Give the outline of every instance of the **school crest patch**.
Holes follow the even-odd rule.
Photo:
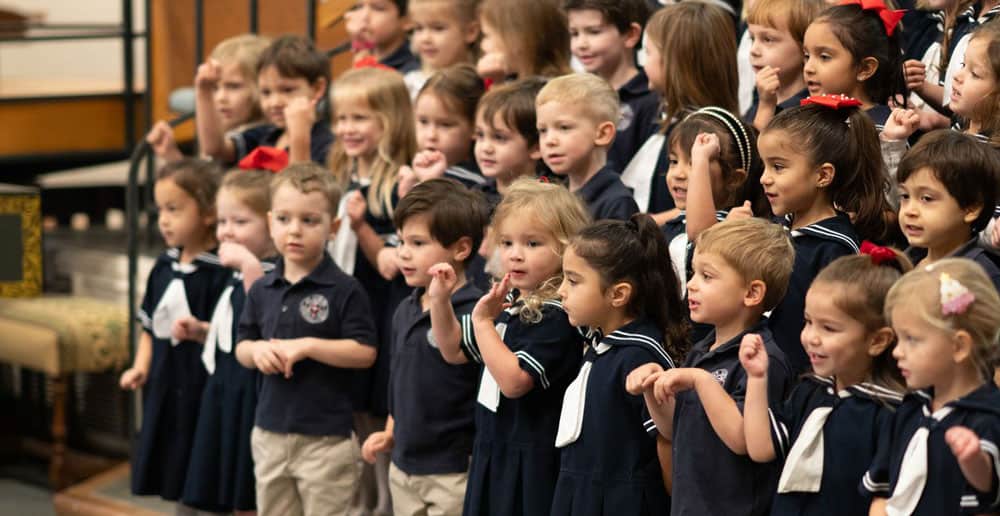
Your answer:
[[[634,112],[628,104],[622,104],[620,108],[620,113],[619,120],[616,127],[616,131],[625,131],[630,127],[634,119]]]
[[[723,387],[728,376],[728,369],[718,369],[712,372],[714,377]]]
[[[324,322],[328,318],[329,312],[329,307],[328,300],[323,296],[319,294],[314,294],[307,297],[302,300],[299,307],[300,314],[308,323],[317,324]]]
[[[435,338],[434,338],[432,330],[428,330],[426,334],[426,339],[429,345],[435,349],[439,348],[439,346]]]

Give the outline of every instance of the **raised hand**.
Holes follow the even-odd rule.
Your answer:
[[[346,203],[346,210],[351,229],[356,231],[364,221],[364,217],[367,210],[367,202],[359,190],[349,192]]]
[[[638,367],[631,371],[626,378],[626,391],[633,395],[642,395],[647,389],[647,380],[657,374],[663,372],[663,367],[659,364],[651,362]]]
[[[413,159],[412,168],[419,182],[427,181],[431,179],[443,177],[447,168],[446,157],[442,152],[435,150],[424,150],[417,153]]]
[[[301,131],[308,134],[316,120],[316,108],[317,100],[304,97],[295,97],[284,107],[284,114],[285,122],[289,130]]]
[[[195,81],[195,86],[198,91],[211,93],[215,91],[221,78],[221,66],[215,59],[211,59],[199,65],[196,72]]]
[[[923,86],[926,80],[926,65],[919,60],[911,59],[904,61],[903,68],[907,89],[915,91],[919,91]]]
[[[725,220],[735,220],[753,218],[752,202],[748,200],[744,201],[743,205],[738,207],[732,208],[727,215]]]
[[[699,133],[692,145],[691,154],[690,154],[692,163],[699,160],[703,162],[709,162],[713,159],[717,159],[720,153],[720,143],[717,135],[713,133]]]
[[[757,334],[747,334],[742,338],[739,354],[741,364],[749,377],[756,378],[761,378],[766,375],[768,368],[768,358],[762,337]]]
[[[661,404],[666,402],[678,393],[694,388],[696,370],[688,368],[677,368],[664,371],[657,375],[653,389],[654,398]]]
[[[447,263],[438,263],[430,267],[428,271],[432,278],[427,290],[427,294],[430,299],[435,299],[450,298],[458,279],[453,267]]]
[[[780,86],[779,74],[780,69],[768,66],[766,66],[756,73],[756,87],[758,94],[759,101],[762,103],[777,104],[777,96]]]
[[[257,257],[252,254],[244,245],[235,242],[227,241],[219,245],[218,255],[221,264],[225,267],[233,269],[241,269],[247,263],[253,261],[258,261]]]
[[[506,297],[510,289],[509,280],[509,274],[504,276],[502,280],[493,284],[489,292],[482,296],[475,306],[471,315],[474,323],[478,322],[492,324],[496,317],[509,305],[506,301]]]
[[[920,122],[920,114],[914,110],[901,108],[894,108],[884,126],[881,136],[882,140],[889,141],[896,141],[905,140],[919,128]]]
[[[178,147],[174,138],[173,129],[164,121],[158,121],[150,130],[146,135],[146,139],[156,156],[162,160],[169,162],[181,159],[183,156]]]

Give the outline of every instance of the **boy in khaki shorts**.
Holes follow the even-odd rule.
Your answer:
[[[340,193],[328,171],[311,162],[289,166],[274,178],[271,185],[271,210],[268,214],[269,231],[280,256],[275,268],[250,288],[238,330],[237,358],[245,367],[258,369],[262,374],[251,442],[254,465],[258,513],[265,515],[338,515],[346,513],[359,473],[357,469],[358,449],[352,438],[352,406],[349,394],[352,378],[350,369],[371,367],[375,360],[375,329],[365,291],[355,279],[341,271],[325,251],[327,238],[336,232],[339,221],[335,217]]]

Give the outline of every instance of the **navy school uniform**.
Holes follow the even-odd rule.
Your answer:
[[[865,112],[874,124],[876,131],[880,132],[883,130],[886,123],[892,112],[891,108],[885,105],[879,104],[875,104],[872,108],[865,110]]]
[[[233,133],[228,136],[235,146],[235,158],[234,163],[239,161],[259,146],[273,146],[286,130],[270,124],[263,124],[238,133]],[[322,165],[326,163],[327,154],[334,140],[329,123],[320,121],[312,126],[310,134],[310,157],[312,161]]]
[[[621,173],[623,183],[633,191],[633,197],[639,207],[640,211],[652,214],[666,211],[675,207],[674,202],[666,185],[665,177],[669,166],[669,151],[667,144],[671,130],[676,125],[677,120],[670,121],[665,130],[659,131],[662,123],[661,115],[658,115],[654,125],[653,133],[641,146]]]
[[[958,257],[971,259],[980,265],[987,274],[995,287],[1000,293],[1000,257],[993,251],[983,246],[977,237],[973,237],[961,247],[951,254],[951,257]],[[911,260],[916,265],[927,256],[927,249],[911,247],[911,248],[906,249],[905,253]]]
[[[396,50],[379,61],[379,63],[392,68],[403,74],[417,70],[421,68],[419,57],[414,54],[411,49],[410,41],[407,38]]]
[[[519,316],[524,300],[517,300],[516,294],[507,298],[515,303],[497,318],[496,325],[504,343],[517,355],[521,368],[534,379],[534,389],[518,399],[509,399],[500,394],[486,368],[482,366],[475,415],[476,431],[463,511],[464,515],[540,515],[549,514],[559,470],[559,453],[554,444],[564,391],[579,370],[583,349],[583,335],[571,323],[558,301],[546,301],[541,308],[542,318],[538,323],[526,323]],[[474,339],[470,321],[464,321],[462,350],[470,360],[482,364],[482,358]]]
[[[795,254],[794,265],[785,296],[769,316],[769,326],[779,347],[783,350],[795,374],[809,371],[811,367],[808,357],[801,344],[800,334],[804,324],[803,314],[805,297],[809,287],[821,269],[835,259],[845,255],[856,254],[860,252],[859,238],[846,214],[838,212],[836,216],[822,220],[804,227],[791,230],[790,234]],[[784,223],[790,224],[790,218],[785,218]]]
[[[255,481],[250,444],[250,434],[253,427],[257,398],[258,371],[243,367],[236,359],[235,348],[238,325],[246,297],[242,273],[233,272],[229,284],[219,299],[211,318],[209,334],[202,353],[202,361],[209,374],[204,390],[182,500],[185,505],[209,512],[251,511],[256,509],[255,496]],[[261,262],[264,273],[274,270],[274,262]]]
[[[228,283],[230,271],[222,267],[213,251],[199,254],[188,264],[180,264],[181,249],[171,248],[159,256],[150,273],[138,317],[144,329],[152,338],[152,355],[147,381],[143,389],[142,424],[132,462],[131,491],[138,495],[158,495],[167,500],[178,500],[182,494],[198,416],[201,397],[206,379],[206,372],[201,362],[202,344],[186,341],[173,345],[170,336],[170,324],[187,313],[200,320],[209,320],[217,300]],[[176,303],[186,306],[181,309]]]
[[[601,169],[575,192],[586,204],[590,213],[595,221],[607,219],[629,220],[630,216],[640,211],[630,192],[622,182],[619,174],[607,166]]]
[[[352,339],[363,345],[374,346],[377,338],[366,294],[357,281],[340,270],[326,252],[323,258],[313,271],[296,283],[290,284],[284,277],[284,259],[279,259],[274,270],[255,282],[248,293],[238,331],[238,341],[313,337],[323,339]],[[350,390],[353,377],[348,369],[332,366],[307,358],[294,365],[292,377],[286,379],[283,374],[261,375],[254,426],[276,433],[350,437],[353,425],[353,417]]]
[[[809,96],[808,89],[804,88],[792,96],[784,101],[777,104],[774,113],[776,115],[784,110],[800,106],[801,101]],[[742,118],[749,124],[752,125],[756,116],[759,104],[759,98],[755,88],[753,95],[753,101],[750,107]]]
[[[632,396],[625,391],[625,379],[633,369],[653,361],[666,369],[674,367],[673,361],[662,346],[663,332],[650,321],[640,318],[603,337],[598,334],[585,352],[584,363],[576,379],[567,390],[564,398],[556,446],[562,446],[560,470],[551,511],[551,515],[597,516],[662,514],[671,503],[664,486],[656,448],[657,428],[647,410],[642,396]]]
[[[393,346],[391,364],[389,410],[395,422],[391,457],[394,464],[407,475],[430,475],[462,473],[468,470],[475,430],[474,409],[479,366],[472,362],[460,365],[452,365],[444,361],[431,332],[430,312],[423,309],[420,298],[426,290],[418,288],[398,306],[393,321]],[[468,321],[473,308],[484,293],[472,283],[468,282],[451,296],[452,306],[458,319]]]
[[[444,177],[450,178],[459,182],[468,188],[473,189],[486,183],[487,179],[482,174],[477,164],[474,160],[460,162],[445,169]]]
[[[760,464],[754,462],[747,456],[734,454],[716,434],[695,391],[691,390],[677,394],[673,423],[673,496],[671,502],[671,516],[690,515],[762,515],[768,512],[775,489],[778,470],[775,462]],[[769,360],[768,379],[768,400],[784,400],[794,377],[782,351],[776,344],[764,320],[711,351],[715,338],[714,331],[692,347],[685,361],[684,367],[695,367],[710,371],[741,409],[746,392],[747,376],[739,360],[739,349],[744,334],[757,333],[762,337]]]
[[[802,436],[803,426],[816,409],[832,409],[822,427],[822,474],[818,492],[780,492],[775,495],[771,512],[772,516],[784,516],[825,515],[836,516],[868,513],[870,500],[857,492],[858,483],[868,469],[877,450],[888,446],[888,429],[895,407],[903,400],[900,393],[869,383],[856,384],[836,393],[834,379],[808,374],[793,390],[786,402],[770,404],[771,433],[772,443],[779,461],[787,461],[791,448],[800,437],[811,440],[811,436]],[[795,475],[794,463],[785,462],[784,468],[793,468],[788,474]]]
[[[1000,460],[996,443],[1000,442],[1000,390],[990,381],[963,397],[948,403],[936,412],[931,409],[932,393],[923,389],[908,394],[894,415],[891,424],[885,430],[890,434],[891,446],[877,454],[859,487],[863,495],[887,498],[895,491],[907,450],[914,435],[921,427],[928,430],[926,445],[926,482],[912,514],[917,515],[972,514],[992,513],[1000,509],[999,472],[995,466]],[[980,437],[982,450],[990,456],[994,465],[992,488],[991,493],[980,493],[967,483],[951,450],[944,438],[947,429],[959,425],[969,428]]]
[[[616,172],[620,172],[629,162],[645,141],[656,132],[659,123],[660,101],[659,95],[649,89],[647,76],[642,69],[618,90],[620,105],[620,118],[616,128],[616,136],[608,152],[608,163]]]

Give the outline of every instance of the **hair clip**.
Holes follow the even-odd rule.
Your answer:
[[[941,310],[943,315],[958,315],[963,314],[974,301],[976,296],[957,280],[952,278],[946,273],[941,273],[939,277],[940,281]]]
[[[238,162],[238,167],[245,170],[254,169],[264,169],[276,174],[288,166],[290,159],[288,153],[283,150],[274,147],[266,146],[259,146]]]
[[[851,107],[858,107],[862,105],[859,100],[840,94],[832,95],[826,94],[811,96],[800,101],[801,106],[813,104],[836,110]]]
[[[863,241],[860,248],[861,254],[868,255],[874,265],[879,266],[888,263],[895,263],[897,258],[896,253],[891,249],[887,247],[877,245],[869,241]]]
[[[700,114],[709,116],[718,120],[727,128],[736,142],[741,159],[742,169],[749,173],[750,161],[750,155],[752,148],[752,144],[744,126],[734,115],[724,109],[714,106],[710,106],[699,109],[687,116],[689,117]]]
[[[885,31],[888,36],[892,36],[895,29],[906,12],[905,10],[892,10],[887,7],[883,0],[841,0],[838,5],[859,5],[863,11],[872,10],[882,21]]]

